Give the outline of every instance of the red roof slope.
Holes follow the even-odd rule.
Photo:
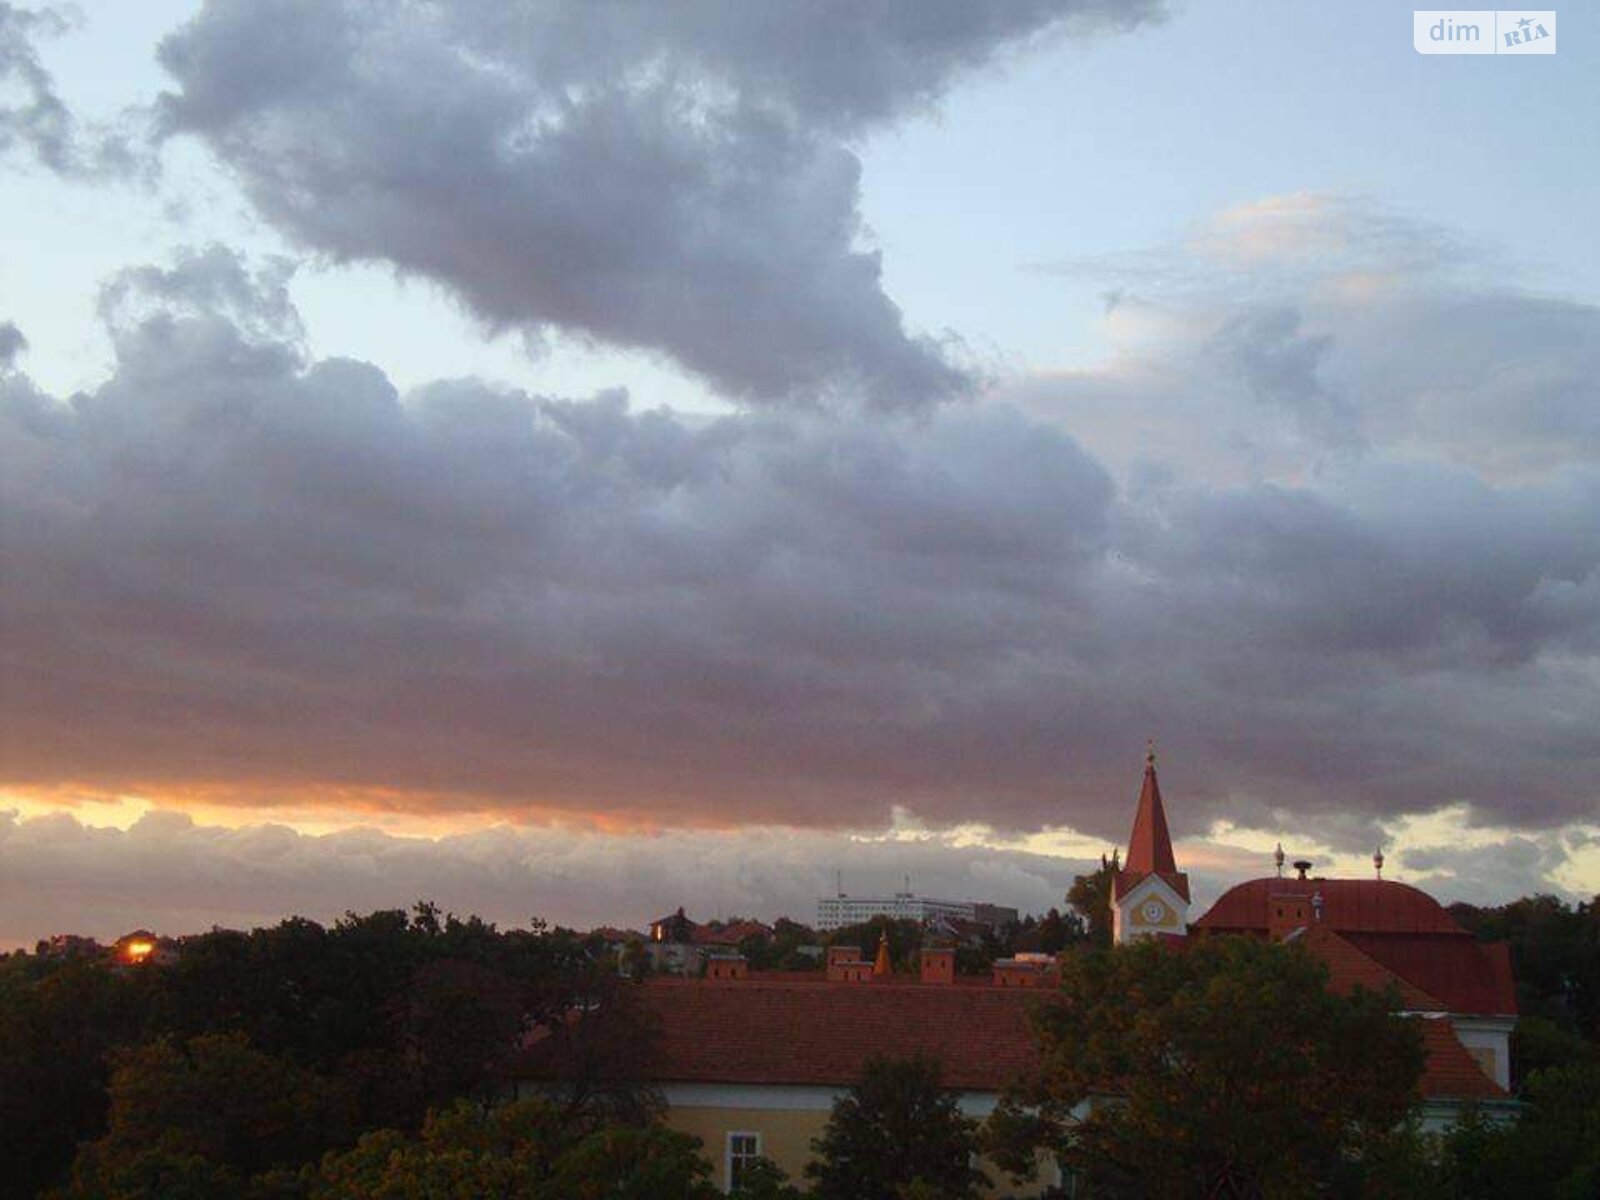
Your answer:
[[[1301,940],[1303,945],[1326,962],[1329,969],[1329,988],[1344,995],[1358,986],[1374,992],[1381,991],[1392,984],[1399,990],[1402,1002],[1407,1010],[1414,1012],[1445,1012],[1445,1005],[1422,989],[1404,979],[1365,953],[1348,938],[1324,926],[1308,927]]]
[[[839,984],[751,979],[725,984],[666,978],[651,979],[645,986],[644,1003],[662,1023],[657,1054],[645,1073],[650,1082],[698,1082],[848,1086],[858,1081],[863,1061],[875,1054],[902,1057],[921,1054],[939,1058],[946,1087],[968,1090],[1001,1091],[1034,1068],[1036,1048],[1027,1009],[1049,996],[1033,990],[910,983]]]
[[[1421,1089],[1424,1096],[1433,1099],[1505,1099],[1508,1093],[1486,1074],[1460,1041],[1451,1022],[1446,1018],[1413,1018],[1421,1021],[1427,1055]]]
[[[1323,900],[1322,922],[1338,932],[1465,934],[1439,902],[1413,886],[1386,880],[1268,878],[1240,883],[1222,895],[1195,924],[1198,928],[1217,931],[1266,931],[1269,927],[1269,897],[1290,895],[1310,897],[1320,892]]]
[[[1267,878],[1250,881],[1230,889],[1194,924],[1198,931],[1268,933],[1271,897],[1322,895],[1323,911],[1315,926],[1341,935],[1348,944],[1400,980],[1432,998],[1431,1008],[1414,1005],[1418,1010],[1480,1015],[1514,1015],[1517,1009],[1508,948],[1502,944],[1480,943],[1463,930],[1437,901],[1413,886],[1386,880],[1298,879]]]
[[[873,1055],[936,1057],[942,1064],[944,1085],[961,1090],[1000,1091],[1034,1072],[1039,1052],[1028,1013],[1034,1005],[1051,1002],[1049,991],[992,987],[986,981],[952,986],[911,982],[827,983],[812,972],[808,980],[754,976],[737,982],[654,978],[643,985],[642,1005],[660,1021],[660,1038],[652,1061],[640,1065],[643,1082],[848,1086],[858,1081],[863,1063]],[[1428,1053],[1420,1091],[1428,1098],[1493,1098],[1505,1096],[1461,1044],[1449,1019],[1420,1017]],[[1333,971],[1345,986],[1378,978],[1349,944],[1333,934],[1325,943],[1349,954]]]
[[[1462,1014],[1511,1016],[1517,1013],[1515,986],[1510,964],[1509,947],[1503,943],[1478,943],[1467,935],[1390,935],[1353,932],[1345,935],[1352,944],[1396,975],[1439,999],[1439,1010]]]

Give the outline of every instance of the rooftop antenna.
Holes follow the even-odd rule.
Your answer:
[[[908,896],[911,894],[911,887],[909,874],[904,875],[904,881],[905,891]]]
[[[842,871],[836,868],[836,896],[842,899],[845,895],[842,886]]]
[[[1282,878],[1286,859],[1285,853],[1280,841],[1274,853],[1274,860],[1276,867],[1277,877]]]
[[[1381,845],[1375,851],[1372,859],[1376,874],[1376,878],[1382,880],[1382,871],[1385,860]]]

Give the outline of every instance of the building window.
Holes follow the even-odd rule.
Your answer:
[[[761,1157],[761,1135],[756,1132],[741,1132],[729,1132],[727,1136],[726,1165],[727,1190],[731,1192],[738,1186],[752,1163]]]

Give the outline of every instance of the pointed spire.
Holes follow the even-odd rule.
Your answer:
[[[1176,865],[1156,772],[1154,743],[1152,738],[1147,755],[1146,766],[1124,870],[1133,874],[1160,873],[1177,873]]]
[[[881,933],[872,975],[876,977],[886,977],[892,974],[892,965],[887,934],[887,930],[883,929]]]

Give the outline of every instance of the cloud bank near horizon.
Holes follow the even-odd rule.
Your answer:
[[[682,904],[696,920],[735,916],[814,918],[816,897],[833,893],[835,869],[849,891],[862,896],[896,890],[906,874],[919,894],[1013,905],[1026,913],[1060,907],[1075,875],[1092,870],[1099,861],[963,842],[941,835],[863,838],[779,828],[617,835],[557,829],[499,827],[435,839],[401,837],[364,827],[315,836],[273,824],[225,828],[197,823],[182,812],[152,811],[125,830],[86,825],[67,813],[24,819],[0,809],[0,948],[25,947],[57,932],[72,932],[110,939],[141,926],[168,935],[271,924],[293,914],[329,923],[349,911],[402,908],[426,898],[459,915],[476,914],[507,927],[524,926],[534,917],[583,931],[603,923],[642,930],[651,919]],[[1530,886],[1560,892],[1550,876],[1565,856],[1558,838],[1514,837],[1483,846],[1418,845],[1391,860],[1387,873],[1426,886],[1444,901],[1505,902]],[[1199,915],[1227,886],[1268,871],[1267,856],[1225,844],[1182,847]]]

